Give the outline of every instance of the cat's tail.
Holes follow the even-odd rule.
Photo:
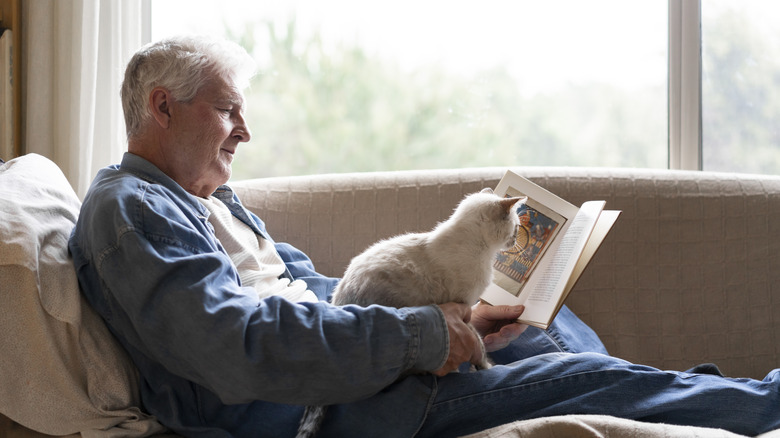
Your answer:
[[[479,363],[472,366],[472,371],[481,370],[486,370],[492,368],[493,364],[488,355],[487,354],[486,347],[482,341],[482,337],[473,325],[468,324],[469,327],[476,336],[480,341],[482,355],[481,359]]]
[[[328,407],[324,405],[322,406],[307,406],[301,419],[297,433],[296,438],[314,438],[318,432]]]

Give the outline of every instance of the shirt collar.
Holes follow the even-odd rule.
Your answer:
[[[149,183],[158,184],[173,192],[173,194],[183,199],[187,199],[192,206],[203,216],[207,215],[208,211],[196,198],[196,197],[188,192],[180,185],[151,162],[139,156],[129,152],[125,152],[118,170],[133,174]]]

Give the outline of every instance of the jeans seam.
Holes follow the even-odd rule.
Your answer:
[[[415,431],[413,432],[412,437],[416,437],[426,423],[428,417],[430,412],[433,408],[435,404],[435,400],[438,392],[438,378],[434,377],[430,380],[432,381],[430,395],[427,403],[425,407],[423,417]]]
[[[570,348],[566,344],[562,339],[556,330],[552,329],[544,330],[544,332],[557,346],[561,352],[571,352]]]

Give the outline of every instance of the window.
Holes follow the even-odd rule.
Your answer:
[[[251,142],[239,148],[239,158],[234,164],[234,178],[337,172],[457,167],[534,165],[668,167],[667,98],[667,60],[668,4],[656,0],[636,1],[607,0],[546,2],[518,0],[472,2],[420,1],[370,2],[340,0],[257,2],[250,0],[221,0],[217,11],[213,3],[199,0],[152,1],[152,39],[174,34],[206,31],[238,40],[259,61],[261,69],[247,93],[247,117],[254,136]]]
[[[780,29],[777,25],[780,14],[780,2],[769,0],[730,1],[718,0],[704,0],[702,4],[702,157],[704,170],[776,174],[780,173],[780,56]]]

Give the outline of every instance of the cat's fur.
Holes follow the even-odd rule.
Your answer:
[[[514,245],[520,223],[514,206],[525,198],[502,198],[487,190],[469,195],[463,199],[449,219],[439,224],[430,232],[404,234],[376,243],[351,261],[343,277],[334,292],[332,302],[336,305],[355,304],[365,306],[376,304],[398,308],[452,302],[475,304],[492,279],[492,265],[497,252]],[[308,406],[300,423],[298,438],[314,437],[325,414],[326,406]],[[482,345],[483,357],[477,368],[491,367]]]

